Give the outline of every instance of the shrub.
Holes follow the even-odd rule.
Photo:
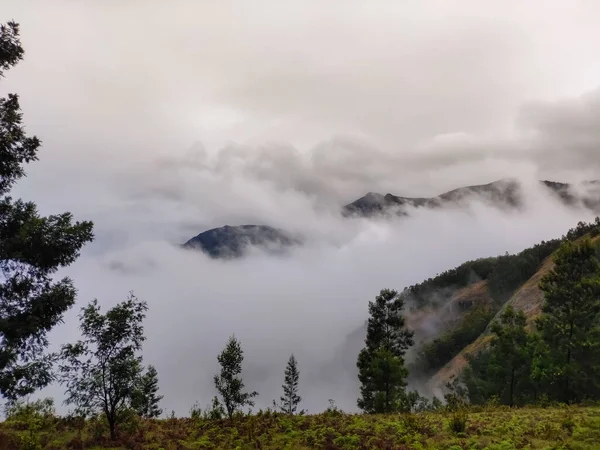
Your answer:
[[[330,406],[325,410],[324,414],[328,416],[334,416],[332,417],[340,416],[344,414],[343,411],[338,408],[335,404],[335,400],[333,399],[329,399],[328,401]]]
[[[464,433],[466,430],[466,425],[468,417],[468,413],[463,407],[452,412],[449,419],[449,427],[452,432],[457,433]]]

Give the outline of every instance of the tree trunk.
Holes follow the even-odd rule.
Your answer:
[[[571,396],[569,392],[570,381],[569,377],[571,358],[571,342],[573,333],[573,329],[574,325],[571,319],[570,324],[569,331],[569,338],[567,354],[566,374],[565,379],[565,390],[564,394],[566,403],[570,405]]]
[[[110,417],[108,420],[109,424],[111,441],[112,440],[116,440],[117,436],[116,435],[116,422],[114,417]]]
[[[515,372],[514,366],[511,371],[511,378],[509,396],[509,406],[512,407],[513,407],[514,386]]]

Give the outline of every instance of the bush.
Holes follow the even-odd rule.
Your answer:
[[[449,427],[452,432],[457,433],[464,433],[466,430],[466,425],[468,418],[468,414],[466,410],[461,408],[452,412],[449,419]]]
[[[7,421],[29,423],[33,421],[40,421],[40,426],[45,426],[55,418],[54,400],[51,398],[44,398],[32,402],[20,400],[9,402],[5,407],[5,415]]]
[[[336,417],[340,416],[344,414],[342,410],[338,408],[335,404],[335,400],[334,399],[330,399],[328,401],[329,403],[329,407],[325,410],[324,414],[328,416],[335,417]]]
[[[200,406],[199,402],[195,402],[193,406],[190,409],[190,418],[195,421],[204,420],[219,420],[224,419],[226,412],[218,397],[214,396],[212,401],[210,405],[203,410]]]

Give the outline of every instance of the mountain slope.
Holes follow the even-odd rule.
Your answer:
[[[524,312],[527,318],[527,324],[530,329],[534,327],[535,319],[539,317],[542,312],[542,307],[544,300],[544,295],[539,286],[541,279],[554,268],[553,255],[549,255],[540,267],[538,271],[519,287],[510,298],[506,301],[496,313],[494,319],[498,318],[502,310],[511,305],[516,311],[520,310]],[[467,357],[478,353],[485,350],[489,345],[491,337],[489,326],[476,339],[464,348],[436,373],[431,378],[428,386],[432,389],[440,389],[453,377],[457,376],[468,364]],[[592,238],[592,242],[597,244],[600,243],[600,236],[596,236]]]
[[[466,355],[486,348],[491,338],[488,331],[490,323],[506,305],[511,304],[514,308],[523,310],[531,323],[540,314],[543,296],[538,286],[541,277],[553,268],[552,255],[566,239],[572,241],[600,230],[600,218],[594,223],[589,224],[581,223],[561,238],[542,242],[517,254],[509,254],[466,262],[457,267],[430,278],[419,284],[407,287],[400,294],[405,301],[407,326],[415,332],[415,345],[409,349],[406,358],[410,373],[409,385],[427,392],[442,389],[451,376],[458,374],[467,364]],[[343,347],[339,351],[347,362],[347,371],[355,370],[352,365],[364,343],[366,328],[365,324],[348,335]],[[600,243],[600,236],[593,238]]]

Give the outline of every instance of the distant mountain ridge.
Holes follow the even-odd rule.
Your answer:
[[[461,187],[431,198],[397,196],[389,193],[385,195],[371,192],[342,208],[342,214],[346,217],[372,217],[390,215],[407,216],[409,208],[439,208],[451,205],[461,205],[472,199],[482,200],[502,209],[515,209],[523,206],[523,188],[517,180],[511,179],[503,179],[487,184]],[[573,206],[580,202],[587,208],[597,211],[600,207],[600,191],[597,181],[592,181],[581,184],[585,189],[597,191],[588,196],[575,194],[573,185],[557,182],[543,180],[538,183],[566,205]]]
[[[524,187],[515,179],[504,179],[481,185],[468,186],[455,189],[433,197],[407,197],[397,196],[389,193],[385,195],[371,192],[342,208],[341,215],[348,218],[355,217],[371,218],[401,216],[408,216],[411,208],[424,208],[437,209],[453,205],[463,207],[468,206],[468,202],[475,200],[484,201],[498,208],[508,210],[524,207]],[[236,226],[227,225],[207,230],[188,240],[183,246],[184,248],[200,250],[212,257],[228,259],[243,257],[251,247],[257,247],[270,253],[280,254],[295,246],[301,245],[304,241],[302,236],[292,234],[284,230],[266,225],[249,224]],[[580,205],[600,214],[600,181],[589,181],[576,186],[571,184],[542,180],[539,184],[564,204],[570,206]]]

